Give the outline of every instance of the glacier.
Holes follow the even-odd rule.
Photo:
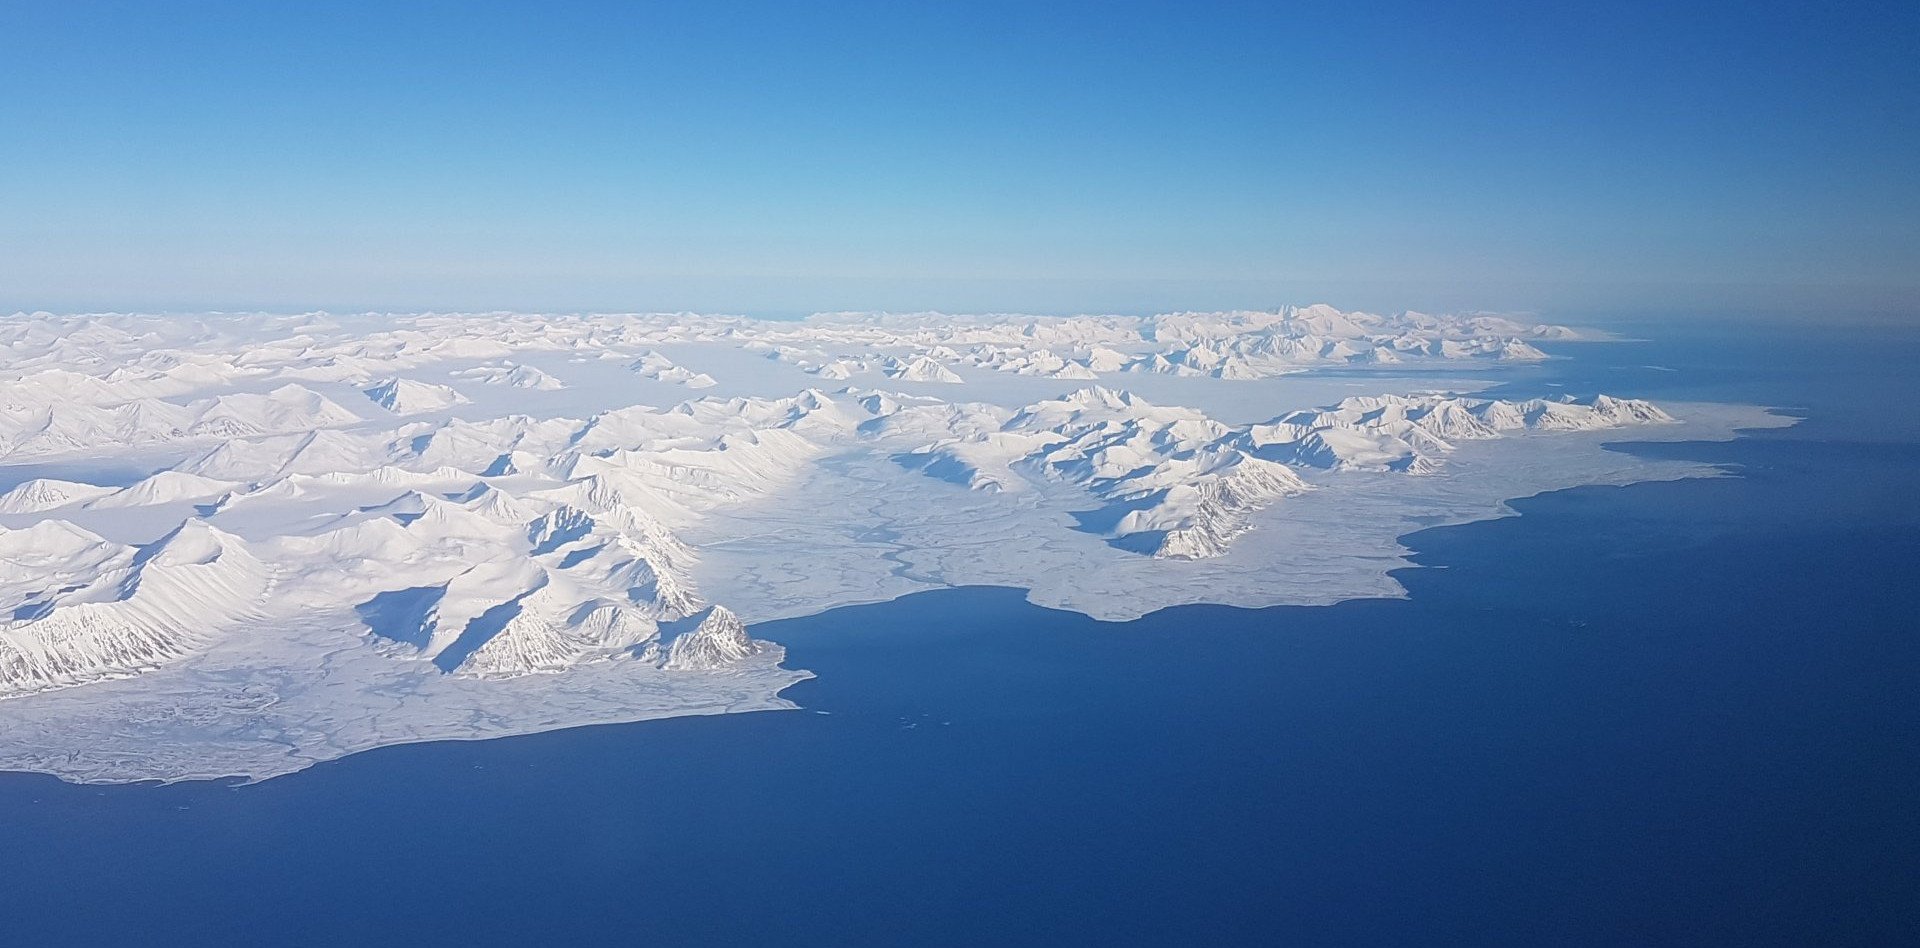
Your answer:
[[[780,692],[809,673],[784,667],[780,645],[751,637],[753,624],[951,585],[1016,585],[1037,603],[1115,620],[1193,601],[1258,606],[1399,595],[1400,536],[1420,526],[1506,515],[1506,500],[1563,487],[1717,475],[1717,468],[1605,450],[1608,441],[1720,439],[1793,420],[1750,405],[1659,403],[1601,391],[1513,401],[1481,396],[1503,373],[1550,358],[1539,344],[1606,343],[1606,334],[1487,315],[1365,314],[1319,305],[1266,312],[1178,313],[1149,317],[829,313],[794,322],[688,314],[214,314],[199,316],[14,314],[0,333],[0,767],[100,782],[278,776],[356,751],[412,741],[486,738],[588,724],[794,707]]]

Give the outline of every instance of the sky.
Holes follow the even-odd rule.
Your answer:
[[[1,1],[0,310],[700,310],[776,315],[842,309],[1140,313],[1316,302],[1384,310],[1835,312],[1913,315],[1920,298],[1920,3],[911,3],[118,3]]]

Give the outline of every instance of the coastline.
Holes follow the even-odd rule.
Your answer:
[[[469,730],[426,723],[422,731],[356,738],[338,731],[307,743],[261,740],[253,752],[239,751],[238,760],[253,756],[262,766],[204,765],[181,755],[160,760],[175,765],[155,774],[154,758],[102,749],[85,755],[57,753],[61,715],[46,711],[44,749],[11,747],[0,759],[0,772],[43,773],[77,785],[160,784],[191,782],[258,784],[323,763],[386,747],[445,741],[481,741],[601,725],[798,708],[784,693],[814,673],[780,666],[786,655],[778,627],[790,620],[821,620],[840,611],[898,601],[931,590],[988,587],[1018,590],[1026,602],[1042,608],[1077,613],[1103,623],[1123,623],[1184,606],[1226,606],[1245,609],[1297,606],[1322,607],[1363,599],[1403,599],[1409,594],[1395,574],[1416,566],[1404,539],[1426,530],[1518,516],[1512,502],[1568,489],[1726,476],[1726,468],[1706,462],[1638,459],[1609,446],[1639,443],[1708,443],[1739,438],[1743,432],[1791,426],[1798,420],[1756,406],[1675,404],[1688,418],[1674,427],[1608,431],[1531,437],[1504,442],[1508,451],[1538,450],[1539,445],[1559,443],[1582,458],[1609,457],[1615,466],[1589,471],[1578,483],[1562,483],[1497,497],[1447,498],[1443,478],[1467,476],[1481,483],[1472,469],[1421,480],[1439,491],[1433,498],[1407,497],[1406,478],[1383,480],[1386,510],[1372,533],[1391,533],[1390,543],[1351,538],[1352,521],[1344,523],[1352,545],[1345,581],[1329,583],[1323,573],[1306,585],[1288,586],[1265,582],[1244,596],[1217,586],[1204,595],[1142,607],[1088,609],[1060,591],[1058,574],[1053,587],[965,578],[789,614],[750,618],[757,634],[771,635],[780,648],[746,668],[718,674],[739,680],[734,702],[645,707],[593,701],[594,712],[556,717],[547,698],[528,706],[544,708],[530,720],[518,721],[487,713],[488,726]],[[1299,539],[1284,528],[1297,500],[1274,507],[1240,545],[1254,550]],[[620,662],[572,670],[567,686],[577,694],[592,694],[595,677],[613,700],[622,695]],[[55,694],[70,703],[100,696],[116,683],[108,682]],[[535,676],[503,683],[520,690],[563,681],[562,676]],[[110,701],[87,715],[120,720],[126,711]],[[190,662],[162,674],[193,675],[197,663]],[[235,750],[230,738],[207,746],[220,746],[232,761]],[[912,549],[905,549],[897,563],[912,567]],[[737,590],[730,590],[729,601],[752,602]],[[0,717],[23,706],[0,703]],[[138,743],[151,747],[155,736],[145,735]],[[196,739],[175,737],[187,749]],[[22,734],[17,718],[10,734]]]

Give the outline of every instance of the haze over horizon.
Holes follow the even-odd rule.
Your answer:
[[[699,310],[771,315],[846,309],[1129,313],[1319,302],[1369,309],[1501,309],[1577,317],[1603,312],[1825,312],[1910,319],[1920,300],[1920,73],[1909,50],[1920,13],[1913,5],[1625,4],[1576,13],[1498,2],[1442,12],[1412,4],[1271,8],[1264,5],[946,5],[574,4],[560,10],[342,3],[305,11],[212,2],[185,7],[22,2],[0,12],[18,59],[0,115],[15,144],[0,180],[0,310]]]

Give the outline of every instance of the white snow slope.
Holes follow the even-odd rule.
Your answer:
[[[479,738],[606,721],[792,707],[778,693],[808,673],[782,668],[780,646],[751,638],[750,624],[950,584],[1022,585],[1034,601],[1115,620],[1177,603],[1305,604],[1400,591],[1389,575],[1410,525],[1502,515],[1504,499],[1567,486],[1713,474],[1712,469],[1603,451],[1603,439],[1730,437],[1736,428],[1785,423],[1748,406],[1662,405],[1598,394],[1514,402],[1471,397],[1479,374],[1547,357],[1535,344],[1593,335],[1488,316],[1369,315],[1316,306],[1269,313],[1174,314],[1149,318],[829,314],[791,323],[679,314],[611,316],[11,316],[0,327],[0,769],[39,770],[82,781],[275,776],[362,749],[407,741]]]

